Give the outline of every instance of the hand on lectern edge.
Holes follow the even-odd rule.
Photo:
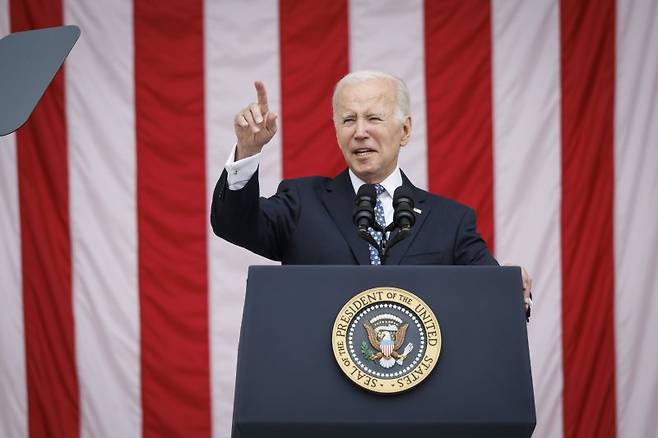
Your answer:
[[[519,266],[521,270],[522,280],[523,293],[523,297],[527,319],[530,315],[530,309],[532,305],[532,278],[526,269],[522,266],[510,263],[505,263],[504,266]]]

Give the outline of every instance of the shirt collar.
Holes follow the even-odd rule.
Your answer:
[[[400,169],[396,166],[395,170],[385,179],[380,183],[384,188],[390,197],[393,197],[394,192],[396,188],[402,185],[402,179]],[[351,169],[348,169],[349,175],[355,193],[358,193],[358,190],[365,182],[358,177]]]

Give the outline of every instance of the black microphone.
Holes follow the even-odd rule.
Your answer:
[[[376,224],[374,211],[374,207],[376,204],[377,195],[374,185],[370,184],[364,184],[359,189],[354,202],[353,219],[354,224],[359,228],[359,231],[365,231],[374,224]]]
[[[395,190],[393,198],[393,208],[394,206],[393,222],[387,227],[392,229],[399,228],[396,234],[388,241],[384,251],[384,257],[386,257],[389,250],[395,245],[409,236],[411,232],[411,228],[415,223],[415,216],[413,212],[414,203],[411,189],[404,186],[400,186]]]
[[[410,188],[405,186],[400,186],[395,190],[393,198],[394,217],[393,220],[396,225],[402,231],[408,232],[415,223],[416,218],[413,212],[414,205],[413,194]]]
[[[375,218],[374,208],[377,200],[377,194],[374,185],[370,184],[364,184],[359,189],[354,202],[353,219],[354,224],[358,227],[358,235],[379,251],[380,255],[383,250],[381,245],[372,237],[368,229],[370,227],[378,231],[382,231],[382,227],[377,222]]]

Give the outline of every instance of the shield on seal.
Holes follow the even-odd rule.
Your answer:
[[[390,339],[383,339],[380,343],[381,350],[384,356],[386,357],[390,357],[393,351],[394,345],[394,344],[393,340],[389,338]]]

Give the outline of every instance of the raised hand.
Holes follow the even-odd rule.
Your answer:
[[[237,139],[237,144],[235,160],[245,158],[260,152],[264,146],[271,140],[277,130],[277,115],[269,110],[266,91],[264,85],[260,80],[254,83],[257,93],[257,102],[251,104],[235,115],[234,122],[234,128]]]

